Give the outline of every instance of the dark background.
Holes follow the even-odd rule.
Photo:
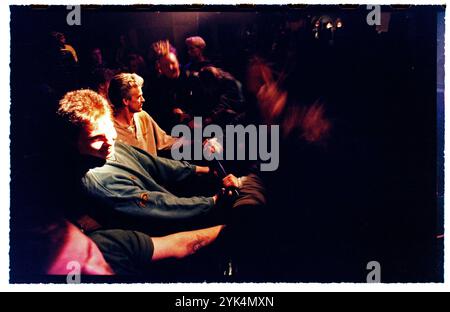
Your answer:
[[[438,24],[443,37],[443,8],[427,6],[382,9],[392,12],[389,32],[379,34],[365,22],[368,12],[364,6],[352,8],[313,6],[298,9],[287,6],[220,7],[216,6],[198,7],[153,6],[149,7],[106,7],[100,6],[82,7],[81,26],[68,26],[66,22],[67,10],[63,6],[41,7],[27,7],[11,6],[11,168],[13,176],[25,158],[38,151],[40,143],[50,138],[37,136],[32,127],[45,127],[45,123],[37,117],[50,108],[33,93],[39,75],[37,70],[44,38],[52,30],[64,31],[68,43],[74,46],[82,63],[87,48],[100,45],[107,60],[112,60],[120,34],[127,34],[134,49],[145,55],[152,41],[168,38],[177,49],[181,64],[186,62],[184,39],[190,35],[201,35],[207,43],[207,56],[245,83],[245,67],[250,56],[256,54],[269,57],[272,45],[285,22],[300,17],[307,19],[315,15],[330,14],[342,17],[344,28],[333,49],[325,48],[307,63],[317,70],[309,83],[317,85],[327,98],[338,132],[336,139],[339,143],[335,164],[341,168],[334,173],[340,175],[338,191],[345,198],[336,209],[343,209],[333,229],[344,232],[338,266],[329,265],[339,271],[325,276],[312,276],[308,281],[365,281],[367,262],[374,260],[381,263],[383,282],[419,282],[443,280],[443,240],[436,237],[443,234],[443,102],[442,95],[443,83],[437,84],[438,72],[442,81],[443,51],[438,55],[437,45],[443,41],[437,37]],[[285,266],[286,272],[272,272],[266,280],[288,280],[289,268]],[[295,185],[297,179],[293,177],[283,183]],[[13,210],[16,193],[12,193],[10,206]],[[336,234],[330,230],[323,233],[331,236]],[[332,255],[325,263],[334,263]],[[328,196],[325,188],[322,196]]]

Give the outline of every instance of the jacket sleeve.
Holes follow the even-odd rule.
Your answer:
[[[107,184],[102,184],[92,175],[83,179],[83,183],[87,191],[91,196],[96,197],[106,203],[107,206],[119,212],[131,217],[172,220],[181,220],[204,216],[210,212],[214,205],[213,199],[209,197],[195,197],[183,198],[175,196],[171,193],[160,191],[151,191],[145,190],[136,185],[129,179],[124,176],[115,176],[110,182],[104,182]]]
[[[151,155],[146,152],[134,147],[127,147],[132,149],[131,151],[136,159],[155,180],[162,184],[167,185],[173,182],[180,182],[186,179],[195,175],[196,170],[196,166],[189,163],[185,161],[179,161],[168,159],[168,158]]]

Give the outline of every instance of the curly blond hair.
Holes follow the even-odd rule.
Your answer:
[[[111,108],[105,98],[100,95],[96,92],[88,89],[83,89],[66,93],[59,103],[57,114],[75,127],[79,129],[86,126],[90,126],[96,123],[101,118],[105,116],[110,116],[112,119],[112,113]]]

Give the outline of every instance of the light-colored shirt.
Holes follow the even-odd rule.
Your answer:
[[[146,111],[142,111],[134,114],[132,126],[126,127],[120,124],[114,119],[114,124],[118,135],[117,140],[120,142],[136,147],[140,148],[155,156],[158,151],[169,149],[174,144],[177,139],[167,135],[165,131],[161,129],[152,117]]]

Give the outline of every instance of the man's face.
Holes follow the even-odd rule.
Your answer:
[[[171,79],[175,79],[179,77],[180,76],[180,72],[179,63],[175,54],[171,53],[170,52],[167,56],[163,57],[159,60],[160,69],[162,74],[168,78]]]
[[[111,119],[108,115],[103,116],[96,123],[86,126],[81,129],[78,141],[78,149],[81,155],[85,155],[92,156],[105,160],[113,157],[114,153],[114,145],[117,135],[114,125]]]
[[[103,64],[102,59],[102,53],[100,49],[99,48],[95,48],[91,53],[91,57],[94,62],[96,65],[100,65]]]
[[[128,107],[130,112],[132,113],[136,113],[142,111],[143,105],[145,101],[144,96],[143,98],[142,88],[140,87],[134,87],[130,90],[129,94],[130,98],[124,100],[125,105]]]
[[[202,52],[200,48],[192,45],[188,45],[188,54],[191,60],[197,60],[201,58]]]

